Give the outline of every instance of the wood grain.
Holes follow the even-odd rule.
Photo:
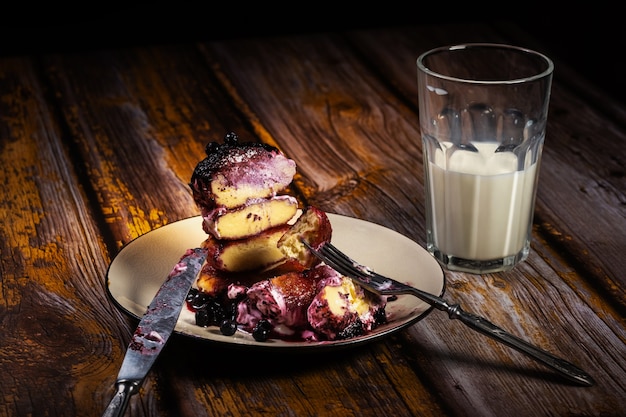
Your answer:
[[[111,386],[103,383],[102,373],[114,373],[124,349],[121,341],[129,334],[125,318],[104,297],[103,274],[110,260],[73,166],[63,163],[71,158],[55,113],[46,100],[45,87],[37,76],[35,63],[28,59],[16,58],[0,62],[0,80],[2,95],[1,183],[3,197],[0,204],[3,222],[1,244],[2,284],[0,288],[2,331],[0,346],[3,375],[0,388],[7,404],[1,408],[3,415],[43,414],[53,403],[60,413],[80,414],[79,410],[93,409],[94,401],[100,402],[98,394]]]
[[[327,211],[366,219],[397,231],[425,245],[422,159],[417,106],[415,58],[429,47],[470,40],[538,44],[520,30],[498,24],[472,23],[216,40],[0,58],[0,213],[3,224],[0,236],[0,365],[0,391],[5,399],[0,416],[47,415],[100,415],[113,393],[113,385],[135,321],[122,314],[107,295],[105,280],[108,264],[127,243],[151,230],[200,213],[193,203],[187,183],[208,142],[222,140],[225,133],[235,131],[244,139],[274,144],[297,162],[298,172],[290,190],[304,203],[314,204]],[[126,415],[232,416],[414,416],[619,416],[626,413],[626,284],[623,274],[626,224],[623,104],[602,100],[591,84],[582,85],[574,68],[556,70],[529,260],[508,273],[477,275],[447,272],[445,298],[588,370],[598,383],[589,389],[573,386],[525,356],[491,340],[436,311],[402,332],[365,346],[315,354],[281,354],[235,349],[175,335],[131,404]]]

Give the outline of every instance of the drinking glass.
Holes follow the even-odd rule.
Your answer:
[[[535,201],[541,157],[544,142],[554,64],[548,57],[535,51],[511,45],[482,43],[440,47],[421,54],[417,60],[419,115],[424,158],[427,250],[447,269],[480,274],[508,270],[526,259],[529,254]]]

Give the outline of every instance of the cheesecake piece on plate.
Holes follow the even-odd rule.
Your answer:
[[[371,332],[374,328],[386,321],[385,309],[386,303],[386,298],[370,292],[355,284],[350,278],[343,276],[333,269],[325,265],[320,265],[313,270],[317,276],[312,278],[317,283],[317,293],[307,309],[308,320],[313,330],[329,340],[346,339]]]
[[[218,207],[234,208],[247,204],[248,200],[262,198],[271,198],[287,188],[293,179],[296,171],[296,165],[294,161],[288,158],[278,149],[268,144],[252,142],[239,142],[237,135],[231,133],[225,136],[225,143],[210,142],[206,147],[206,157],[198,163],[194,170],[189,184],[192,191],[194,199],[199,207],[209,210]]]
[[[227,272],[238,273],[247,271],[262,270],[270,268],[285,261],[285,255],[277,248],[277,242],[284,234],[289,229],[290,225],[283,225],[265,231],[261,233],[245,239],[235,240],[228,240],[216,239],[211,236],[204,241],[203,246],[208,249],[208,253],[207,262],[212,264],[218,270]]]
[[[297,214],[298,202],[294,197],[283,195],[267,199],[259,199],[249,200],[247,204],[230,209],[223,207],[218,207],[208,212],[203,214],[203,230],[218,239],[233,240],[247,238],[263,232],[268,229],[288,223]]]

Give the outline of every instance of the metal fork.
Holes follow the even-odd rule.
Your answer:
[[[341,274],[354,280],[357,284],[370,291],[382,295],[392,295],[409,294],[415,296],[439,310],[447,312],[450,319],[458,319],[471,328],[508,346],[519,351],[557,371],[571,381],[584,386],[591,386],[596,384],[591,376],[571,363],[533,345],[509,333],[482,317],[465,311],[457,304],[450,304],[442,298],[384,276],[353,260],[330,243],[326,243],[317,251],[305,241],[303,242],[309,250],[327,265],[331,267]]]

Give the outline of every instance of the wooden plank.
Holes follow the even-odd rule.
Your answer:
[[[26,58],[2,58],[0,62],[0,115],[0,180],[2,231],[0,238],[1,283],[0,288],[0,315],[3,329],[0,335],[0,363],[3,370],[0,385],[4,399],[0,415],[47,415],[54,409],[67,414],[99,414],[104,395],[113,395],[111,380],[103,380],[102,375],[115,373],[125,348],[120,342],[129,336],[126,318],[107,301],[103,277],[109,262],[105,244],[98,229],[98,222],[86,200],[81,177],[71,164],[72,150],[38,75],[36,62]]]
[[[46,62],[47,75],[54,87],[71,135],[75,142],[78,155],[84,160],[86,174],[94,193],[95,203],[101,207],[105,223],[111,228],[113,250],[157,227],[199,213],[192,199],[188,184],[195,164],[205,156],[204,147],[209,141],[222,139],[227,130],[226,125],[242,125],[232,109],[221,104],[219,92],[204,73],[193,73],[193,50],[171,47],[163,55],[147,49],[107,51],[77,55],[49,56]],[[219,117],[210,110],[211,106],[222,107]]]
[[[47,413],[48,405],[98,415],[108,400],[133,322],[120,314],[107,299],[102,277],[112,256],[131,239],[173,221],[197,214],[186,183],[206,144],[233,129],[245,138],[276,144],[299,163],[294,190],[304,200],[330,211],[357,216],[392,228],[423,244],[422,165],[416,104],[414,61],[419,50],[456,36],[441,26],[422,29],[211,42],[198,45],[170,45],[45,56],[40,66],[27,59],[0,59],[2,102],[2,189],[8,197],[0,203],[1,214],[12,227],[3,227],[2,249],[2,363],[18,374],[0,379],[2,393],[14,393],[8,414]],[[622,282],[617,277],[622,264],[604,265],[602,252],[619,255],[623,237],[604,219],[590,225],[586,210],[601,207],[600,215],[620,216],[624,189],[619,173],[621,127],[600,111],[572,112],[585,103],[558,82],[551,122],[552,143],[567,146],[572,132],[583,131],[586,138],[600,131],[614,158],[585,156],[593,144],[585,139],[558,152],[548,151],[532,251],[528,261],[510,273],[479,276],[447,272],[447,298],[588,369],[600,383],[591,389],[568,386],[547,369],[435,312],[407,330],[368,347],[308,356],[282,356],[221,348],[180,337],[167,348],[139,395],[132,399],[129,415],[252,415],[480,415],[611,415],[624,410],[625,348]],[[501,32],[472,31],[474,39],[505,39]],[[608,305],[602,290],[615,284]],[[588,125],[573,127],[580,115]],[[589,281],[600,276],[601,286]],[[575,255],[561,256],[561,248]]]
[[[344,54],[345,40],[335,36],[309,38],[305,37],[278,38],[257,42],[238,41],[207,44],[207,59],[220,70],[222,79],[226,79],[232,96],[246,104],[247,117],[263,127],[256,129],[265,131],[298,165],[300,177],[296,184],[310,201],[324,209],[342,214],[355,215],[407,232],[413,231],[385,211],[359,207],[359,196],[374,192],[382,208],[400,213],[404,210],[408,211],[407,217],[419,215],[415,210],[421,185],[415,182],[421,168],[421,147],[416,140],[418,131],[413,115],[397,97],[360,65],[356,56]],[[343,206],[341,202],[345,197],[357,206]],[[387,187],[379,187],[380,181],[389,182]],[[332,207],[338,199],[338,207]]]
[[[131,239],[173,219],[198,213],[186,194],[188,190],[183,178],[189,176],[200,156],[195,159],[190,156],[198,153],[219,123],[228,117],[230,109],[215,104],[216,112],[212,113],[210,97],[220,94],[205,73],[195,74],[193,65],[183,65],[192,53],[177,48],[145,54],[135,51],[117,53],[109,52],[77,57],[67,56],[47,57],[48,74],[77,147],[77,153],[85,160],[87,184],[94,188],[98,206],[103,207],[102,215],[114,241],[110,245],[114,250]],[[259,376],[252,387],[245,388],[224,370],[223,376],[211,377],[214,366],[206,370],[209,380],[197,371],[197,357],[182,351],[180,357],[165,353],[156,372],[170,372],[166,364],[174,360],[178,377],[190,374],[198,377],[185,384],[177,383],[175,387],[158,388],[179,393],[196,392],[197,398],[184,406],[196,414],[207,407],[217,413],[224,409],[243,413],[250,406],[233,397],[218,398],[213,385],[238,391],[251,398],[267,398],[263,410],[272,413],[285,411],[284,398],[291,398],[288,408],[311,412],[308,398],[294,395],[294,379],[288,376],[277,381]],[[361,364],[354,358],[349,365],[335,362],[313,374],[302,374],[299,384],[316,388],[320,393],[308,392],[314,398],[333,392],[337,402],[337,416],[350,409],[361,400],[360,394],[337,389],[326,377],[330,373],[340,380],[347,371],[353,375]],[[194,103],[176,103],[179,88],[190,83],[205,86]],[[384,407],[402,413],[404,404],[386,396],[378,399],[383,402],[372,409]],[[382,370],[378,370],[362,383],[372,384],[380,378]],[[193,124],[189,120],[199,116],[206,117],[209,123]],[[155,214],[148,209],[154,200],[160,202]],[[179,408],[178,400],[175,405],[167,404],[159,406]],[[132,399],[132,407],[138,407],[139,399]],[[113,73],[101,70],[114,67]],[[107,379],[112,384],[113,373]],[[177,63],[174,69],[170,63]]]
[[[358,57],[345,53],[344,39],[306,36],[276,39],[261,45],[249,40],[207,45],[208,59],[218,62],[240,100],[247,103],[252,114],[288,153],[298,160],[308,183],[302,188],[320,193],[346,189],[345,183],[332,178],[346,178],[356,185],[349,189],[355,200],[368,210],[358,214],[370,220],[376,220],[402,231],[419,230],[418,221],[414,217],[410,223],[396,222],[397,215],[424,203],[414,195],[413,206],[402,204],[408,190],[415,189],[421,180],[421,163],[417,144],[416,113],[385,88],[386,83],[377,78],[372,64],[363,66]],[[576,293],[560,282],[558,296],[547,300],[544,293],[560,280],[553,273],[544,280],[535,281],[537,268],[550,273],[543,260],[534,254],[517,271],[474,279],[462,274],[448,274],[452,283],[450,295],[473,309],[538,344],[550,349],[551,340],[560,340],[562,344],[552,350],[569,352],[569,358],[592,368],[596,359],[579,349],[571,351],[577,340],[587,340],[587,322],[595,317],[594,309],[604,309],[596,304],[590,309],[579,288]],[[439,386],[457,403],[477,412],[484,407],[505,412],[503,401],[489,396],[490,386],[475,387],[473,373],[459,374],[442,362],[437,368],[453,373],[463,385],[471,386],[480,399],[472,398],[473,403],[467,404],[452,385]],[[507,362],[510,352],[491,343],[487,349],[481,336],[471,334],[455,339],[446,338],[439,340],[451,350],[470,353],[484,351],[492,364]],[[618,351],[622,350],[623,339],[614,335],[612,328],[619,328],[619,319],[613,315],[606,323],[598,322],[600,336]],[[377,43],[378,38],[372,34],[367,47],[407,54],[401,47],[393,50],[388,43]],[[553,335],[545,337],[543,309],[560,312],[551,317]],[[612,395],[616,387],[609,384],[602,387],[612,406],[619,407]],[[619,362],[612,358],[603,358],[603,366],[620,372]],[[554,394],[525,380],[548,401]],[[394,175],[393,185],[384,181],[383,175],[374,175],[374,170]],[[395,157],[379,158],[377,144]],[[550,177],[553,187],[561,187],[564,177]],[[581,396],[581,408],[594,407],[586,396]],[[303,121],[297,125],[286,126],[284,121],[294,119]],[[573,174],[576,169],[562,162],[560,167]],[[584,312],[572,322],[571,310]],[[505,380],[495,371],[495,385]],[[372,192],[359,192],[370,183]],[[405,175],[411,161],[414,165],[410,175]],[[328,199],[326,209],[334,210],[332,201]],[[284,67],[292,69],[288,75],[283,74]],[[518,308],[518,314],[511,314],[510,308]],[[400,203],[388,203],[386,195],[393,196],[389,200]],[[569,222],[584,222],[580,217]],[[408,75],[394,78],[408,80]],[[405,81],[405,91],[412,90]],[[526,407],[524,399],[517,406]],[[325,67],[334,69],[322,73]],[[414,74],[412,69],[402,74]],[[576,285],[582,285],[580,275]],[[342,190],[333,194],[342,196]]]

